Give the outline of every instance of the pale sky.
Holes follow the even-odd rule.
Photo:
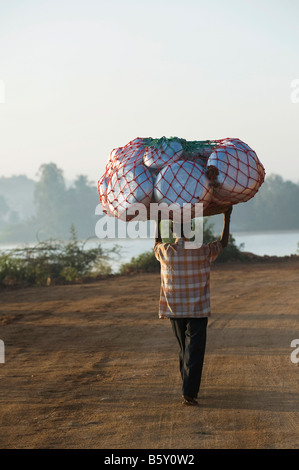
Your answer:
[[[291,101],[292,81],[299,78],[299,2],[292,0],[138,0],[0,0],[0,82],[5,85],[5,102],[0,104],[0,175],[25,174],[34,179],[42,163],[55,162],[64,172],[65,177],[70,180],[83,173],[96,183],[103,173],[111,150],[137,137],[175,136],[189,140],[201,140],[234,137],[242,139],[256,151],[268,174],[275,173],[294,181],[299,182],[299,104]]]

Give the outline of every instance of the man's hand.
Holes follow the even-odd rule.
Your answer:
[[[211,165],[207,168],[206,173],[207,177],[212,181],[214,181],[217,177],[219,175],[219,171],[216,166]]]
[[[214,187],[218,187],[219,185],[218,181],[217,180],[217,176],[219,175],[219,171],[216,167],[211,165],[211,166],[208,167],[206,173],[207,176],[211,182],[211,185]]]

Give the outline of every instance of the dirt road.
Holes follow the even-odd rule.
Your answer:
[[[159,275],[150,274],[109,279],[91,284],[18,289],[0,292],[0,337],[5,343],[5,364],[1,364],[0,448],[16,448],[147,449],[194,449],[299,448],[299,367],[291,361],[291,341],[299,337],[299,260],[214,266],[211,277],[212,313],[208,328],[207,349],[198,409],[186,407],[181,404],[181,386],[178,368],[177,346],[168,320],[159,320],[157,314],[160,283]]]

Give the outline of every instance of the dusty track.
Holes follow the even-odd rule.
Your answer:
[[[157,313],[160,283],[159,275],[144,275],[110,279],[91,284],[2,291],[0,309],[0,338],[5,342],[6,362],[1,365],[0,447],[8,449],[18,448],[183,449],[299,448],[299,404],[298,389],[299,367],[290,361],[290,342],[299,336],[299,260],[292,261],[215,266],[212,272],[212,316],[209,322],[207,350],[200,397],[200,407],[196,409],[181,406],[180,379],[178,369],[177,346],[168,320],[158,320]]]

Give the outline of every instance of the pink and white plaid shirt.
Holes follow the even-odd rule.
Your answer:
[[[160,263],[161,267],[161,284],[159,314],[159,318],[180,317],[186,318],[207,317],[211,315],[210,306],[210,267],[212,263],[222,251],[222,245],[220,241],[203,244],[200,248],[194,249],[188,249],[184,248],[185,239],[180,239],[173,244],[161,243],[157,243],[154,248],[156,257]]]

